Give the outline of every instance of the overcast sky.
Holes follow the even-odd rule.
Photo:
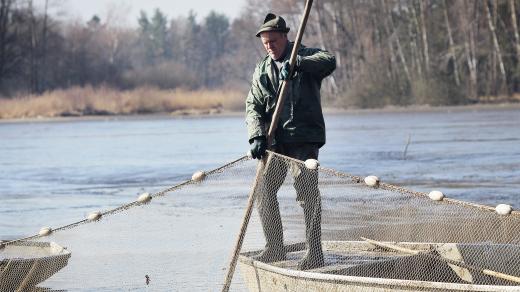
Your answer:
[[[150,16],[157,7],[167,15],[169,19],[175,18],[179,16],[187,16],[191,9],[195,12],[199,21],[204,17],[212,10],[223,13],[232,18],[237,17],[247,0],[225,0],[221,1],[213,0],[50,0],[51,6],[50,13],[64,18],[79,17],[86,21],[90,19],[93,15],[98,15],[103,21],[107,16],[108,11],[114,10],[118,11],[118,17],[119,21],[125,21],[132,25],[136,25],[139,12],[143,9]],[[36,4],[42,7],[46,0],[35,0]]]

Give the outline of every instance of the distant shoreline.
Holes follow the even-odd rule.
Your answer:
[[[20,118],[0,119],[0,123],[22,123],[45,122],[58,122],[89,121],[112,120],[158,119],[167,118],[181,119],[190,118],[215,118],[241,116],[245,115],[243,111],[231,111],[221,110],[223,111],[197,110],[193,109],[168,113],[167,112],[159,113],[134,114],[120,115],[116,114],[112,115],[87,115],[75,116],[53,117],[40,117]],[[405,107],[392,106],[381,108],[365,109],[343,108],[324,107],[323,111],[325,115],[337,115],[350,114],[357,115],[379,113],[414,113],[459,112],[483,111],[500,110],[520,110],[520,103],[499,103],[497,104],[479,104],[451,106],[421,106],[417,105]]]
[[[463,105],[439,106],[419,105],[405,106],[389,106],[381,108],[357,109],[352,108],[352,109],[347,108],[343,109],[331,108],[325,108],[323,112],[333,114],[337,113],[346,114],[380,113],[408,113],[449,112],[460,112],[484,110],[516,110],[520,109],[520,103],[514,102],[506,102],[504,103],[483,103]]]

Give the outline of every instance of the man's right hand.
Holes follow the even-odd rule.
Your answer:
[[[296,72],[298,71],[299,65],[301,62],[302,57],[298,55],[297,55],[293,70],[293,74],[289,79],[289,75],[290,65],[289,60],[285,60],[282,65],[280,69],[279,78],[281,80],[286,80],[294,78]]]
[[[267,148],[267,142],[266,137],[262,136],[260,136],[254,138],[252,143],[251,146],[251,152],[252,158],[256,159],[260,159],[265,155]]]

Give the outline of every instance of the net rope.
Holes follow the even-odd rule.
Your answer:
[[[376,177],[361,177],[323,167],[317,167],[270,151],[256,188],[251,191],[251,185],[256,176],[256,161],[244,156],[166,189],[150,194],[149,200],[137,200],[115,208],[99,212],[100,218],[75,220],[68,224],[54,228],[50,231],[2,243],[0,249],[0,291],[140,291],[218,291],[222,286],[226,267],[240,222],[247,195],[253,190],[258,201],[248,228],[231,291],[273,291],[286,289],[290,291],[327,291],[333,289],[344,292],[357,285],[360,291],[376,291],[392,287],[404,290],[452,291],[503,291],[520,289],[519,283],[483,273],[487,270],[520,277],[520,211],[497,212],[498,208],[446,198],[433,200],[430,193],[418,192],[379,181]],[[275,257],[262,256],[262,252],[275,246]],[[456,265],[460,261],[466,268]]]

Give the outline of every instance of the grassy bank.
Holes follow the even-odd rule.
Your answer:
[[[156,114],[188,115],[213,114],[224,112],[238,112],[243,113],[245,104],[245,92],[234,90],[164,90],[147,87],[124,91],[103,87],[96,88],[90,87],[76,87],[64,90],[57,90],[39,95],[31,95],[8,99],[0,98],[0,119],[6,120],[63,117],[78,117],[119,115]],[[420,112],[443,111],[455,111],[495,109],[518,109],[520,105],[520,95],[513,95],[506,98],[491,97],[483,98],[472,104],[453,106],[443,106],[413,105],[405,107],[399,106],[391,106],[363,109],[353,107],[347,108],[331,104],[324,103],[324,110],[328,113],[344,113],[387,112]]]
[[[145,87],[127,91],[117,90],[105,87],[96,88],[90,87],[75,87],[64,90],[57,90],[39,95],[31,95],[8,99],[0,98],[0,119],[34,118],[39,117],[57,117],[103,115],[126,115],[156,113],[189,114],[208,114],[229,111],[243,110],[245,93],[232,90],[198,90],[194,91],[178,90],[163,90]]]

